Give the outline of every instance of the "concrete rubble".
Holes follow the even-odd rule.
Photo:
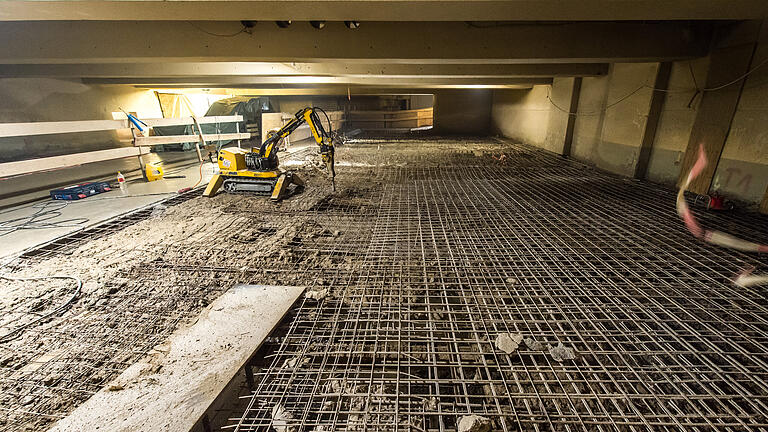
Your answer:
[[[516,333],[502,333],[497,336],[495,343],[495,346],[506,353],[510,354],[515,351],[516,351],[520,344],[523,340],[523,335]]]
[[[458,425],[458,432],[491,432],[491,420],[485,417],[480,416],[476,415],[468,415],[460,418]]]

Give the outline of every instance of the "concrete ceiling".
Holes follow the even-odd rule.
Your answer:
[[[567,2],[560,0],[434,0],[422,1],[386,0],[364,1],[203,1],[48,1],[36,2],[5,1],[0,9],[0,39],[13,42],[0,45],[0,77],[23,77],[80,79],[91,85],[129,85],[148,88],[234,88],[254,90],[252,94],[385,94],[456,88],[528,88],[561,77],[606,75],[610,63],[672,61],[707,55],[715,22],[688,19],[754,18],[768,13],[768,2],[704,0],[661,1],[610,0]],[[311,28],[307,19],[329,19],[324,29]],[[338,20],[361,20],[361,27],[351,30]],[[289,28],[278,28],[271,20],[295,20]],[[241,19],[260,20],[252,27],[244,28]]]
[[[618,20],[690,20],[756,19],[768,16],[768,2],[761,0],[583,0],[576,1],[550,0],[363,0],[354,1],[334,0],[305,1],[301,0],[261,0],[227,1],[192,0],[88,1],[55,0],[41,1],[19,1],[5,0],[0,9],[0,20],[182,20],[222,20],[226,21],[255,20],[267,21],[282,20],[306,21],[310,20],[411,21],[595,21]]]
[[[384,63],[370,64],[320,63],[195,62],[173,63],[41,64],[0,64],[0,77],[104,78],[126,79],[131,78],[171,78],[245,76],[285,77],[308,76],[324,77],[377,78],[511,78],[533,77],[538,78],[585,76],[598,76],[607,74],[609,65],[605,63],[514,64],[390,64]]]
[[[707,53],[712,27],[702,23],[681,22],[521,24],[487,28],[478,28],[455,22],[369,22],[354,31],[337,22],[319,31],[306,24],[280,29],[273,25],[256,25],[250,33],[236,33],[242,26],[237,22],[167,22],[36,21],[32,22],[0,22],[0,39],[10,43],[0,44],[0,64],[133,63],[206,62],[328,62],[370,64],[510,64],[635,62],[677,60],[703,56]],[[231,37],[214,36],[210,34],[236,34]]]

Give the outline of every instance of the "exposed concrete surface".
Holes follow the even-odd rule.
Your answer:
[[[555,78],[551,87],[542,85],[536,86],[529,90],[494,90],[491,114],[491,131],[503,136],[548,150],[555,153],[562,154],[564,145],[574,78]],[[551,104],[547,97],[553,99]]]
[[[768,187],[768,87],[765,82],[768,78],[768,70],[764,66],[754,70],[745,82],[722,153],[721,158],[714,175],[712,189],[724,194],[747,202],[756,204],[761,201]],[[768,25],[764,21],[751,65],[752,69],[768,59]]]
[[[179,189],[193,185],[199,178],[199,164],[175,171],[171,175],[185,175],[180,179],[164,179],[151,182],[140,180],[128,182],[127,192],[124,196],[119,189],[80,200],[68,202],[67,206],[60,210],[62,215],[48,222],[54,222],[74,218],[85,217],[89,220],[82,227],[92,226],[113,217],[145,206],[164,199],[175,194]],[[0,250],[0,257],[11,255],[22,251],[28,248],[44,243],[71,232],[77,231],[80,227],[62,227],[41,229],[19,230],[0,237],[3,241]],[[0,211],[0,223],[12,219],[31,215],[38,210],[37,206],[51,200],[19,206]],[[202,185],[209,180],[212,172],[209,163],[204,167]]]
[[[506,137],[525,143],[557,152],[558,150],[549,146],[547,141],[552,106],[547,99],[547,95],[550,90],[548,86],[535,86],[529,90],[494,90],[491,115],[492,121],[492,130]]]
[[[572,155],[576,158],[621,175],[632,176],[644,132],[651,95],[651,88],[645,88],[635,91],[642,85],[653,86],[658,65],[654,63],[640,63],[636,64],[614,64],[609,75],[604,78],[584,78],[577,119],[575,127]]]
[[[647,179],[655,182],[667,184],[675,184],[679,175],[681,161],[686,148],[696,115],[696,109],[701,100],[701,94],[692,100],[697,85],[704,82],[709,64],[709,58],[705,57],[696,60],[677,62],[673,63],[668,87],[670,91],[665,93],[665,99],[649,162],[647,173]]]
[[[155,348],[154,352],[132,366],[65,418],[56,423],[51,430],[55,432],[95,430],[122,431],[185,431],[191,429],[225,387],[235,376],[302,292],[304,287],[249,285],[237,285],[210,304],[190,327],[177,329],[164,344]]]

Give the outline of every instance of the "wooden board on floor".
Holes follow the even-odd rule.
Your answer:
[[[141,155],[149,153],[149,149],[132,147],[122,147],[118,148],[71,154],[9,162],[0,164],[0,178],[53,170],[91,163]]]
[[[238,285],[229,290],[207,307],[192,325],[176,330],[166,342],[141,361],[131,366],[118,377],[63,419],[57,422],[51,431],[188,431],[198,422],[227,384],[250,358],[303,291],[304,287],[249,285]]]

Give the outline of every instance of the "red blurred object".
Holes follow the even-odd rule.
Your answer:
[[[717,194],[709,196],[709,201],[707,207],[708,210],[716,210],[720,211],[727,210],[733,210],[733,204],[727,201],[724,196]]]

